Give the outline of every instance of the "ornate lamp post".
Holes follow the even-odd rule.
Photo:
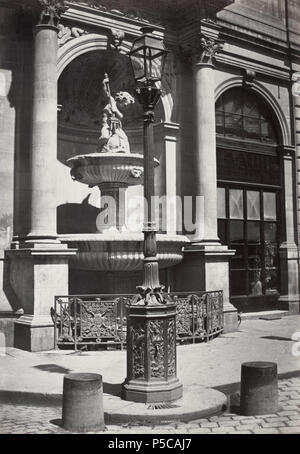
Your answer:
[[[142,36],[136,39],[129,54],[135,79],[137,83],[136,95],[144,111],[144,198],[145,202],[144,219],[144,283],[137,288],[137,295],[129,307],[127,334],[128,338],[127,357],[127,377],[123,385],[123,395],[126,400],[141,402],[166,402],[179,399],[182,395],[182,386],[176,375],[176,306],[163,293],[163,287],[159,282],[159,272],[157,256],[155,214],[153,199],[154,193],[154,144],[153,135],[154,109],[160,97],[161,91],[154,83],[160,81],[167,52],[162,41],[151,34],[152,29],[145,26],[142,30]]]

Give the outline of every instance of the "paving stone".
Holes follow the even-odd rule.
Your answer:
[[[235,428],[235,427],[220,427],[216,428],[213,428],[211,429],[212,433],[216,433],[214,434],[221,433],[219,434],[226,433],[231,433],[229,432],[237,430]]]
[[[299,415],[299,412],[295,410],[285,410],[277,412],[278,415],[283,416],[290,416]]]
[[[240,422],[238,421],[231,420],[229,421],[220,421],[219,423],[221,428],[222,427],[235,427],[240,425]]]
[[[195,428],[193,429],[189,429],[189,433],[200,434],[208,434],[212,433],[210,428]]]
[[[201,428],[213,428],[218,427],[218,424],[215,422],[204,422],[206,423],[201,423]]]
[[[289,421],[285,423],[289,426],[291,426],[300,427],[300,420],[295,420],[297,421]]]
[[[260,425],[264,428],[268,428],[266,427],[273,428],[284,427],[285,425],[285,423],[283,422],[273,422],[271,423],[263,423]]]
[[[279,429],[268,427],[270,428],[262,428],[254,429],[253,432],[255,434],[275,434],[279,433]]]
[[[238,431],[243,430],[255,431],[253,430],[259,429],[259,425],[255,424],[248,424],[250,425],[245,425],[236,427],[237,432]]]
[[[241,431],[236,431],[230,432],[228,433],[232,435],[233,434],[240,434],[238,435],[243,434],[252,434],[252,433],[251,431],[243,430],[239,430]]]
[[[281,416],[273,416],[275,417],[271,417],[265,418],[265,422],[269,423],[270,421],[270,423],[277,422],[282,422],[289,421],[289,417]]]
[[[294,427],[284,427],[279,429],[280,433],[285,434],[300,434],[300,428]]]
[[[260,424],[264,422],[264,421],[265,420],[261,419],[254,417],[244,420],[240,421],[240,422],[242,425],[246,425],[251,423]]]

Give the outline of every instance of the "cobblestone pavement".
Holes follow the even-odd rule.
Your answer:
[[[192,421],[186,423],[176,422],[158,426],[118,425],[108,425],[105,433],[118,434],[139,434],[143,433],[156,434],[160,433],[173,434],[211,434],[211,433],[222,434],[300,434],[300,378],[292,378],[279,381],[279,396],[280,406],[279,411],[275,414],[248,417],[242,416],[232,413],[227,413],[220,416],[214,416],[209,418]],[[61,409],[58,407],[37,407],[5,404],[0,406],[0,434],[56,434],[68,433],[60,427]]]

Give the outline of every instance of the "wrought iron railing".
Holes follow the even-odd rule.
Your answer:
[[[72,346],[76,350],[84,345],[118,346],[122,349],[126,346],[127,308],[134,295],[98,294],[96,295],[78,295],[56,296],[54,307],[51,311],[54,324],[55,347]],[[203,292],[168,293],[168,294],[176,304],[177,314],[176,320],[177,342],[204,340],[207,341],[223,331],[223,291],[210,291]]]

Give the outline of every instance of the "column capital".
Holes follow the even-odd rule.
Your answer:
[[[202,65],[214,67],[215,59],[216,54],[221,52],[224,46],[224,41],[220,39],[203,33],[199,33],[199,34],[192,42],[182,45],[180,49],[185,59],[189,60],[189,61],[193,66],[198,65]]]
[[[62,14],[67,11],[68,7],[66,4],[66,0],[37,0],[38,7],[40,8],[40,14],[37,26],[38,25],[49,25],[57,27],[60,21]]]
[[[66,4],[66,0],[27,0],[26,3],[24,2],[21,8],[22,10],[22,18],[24,22],[28,25],[42,27],[46,27],[55,28],[58,32],[58,27],[61,17],[61,15],[67,11],[68,7]]]

